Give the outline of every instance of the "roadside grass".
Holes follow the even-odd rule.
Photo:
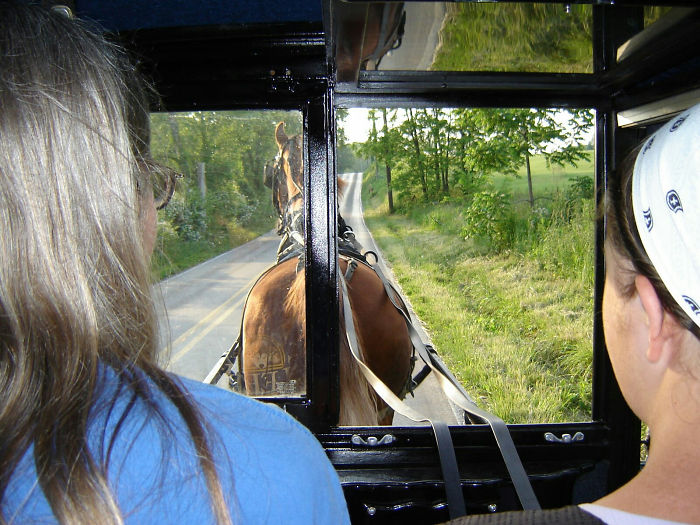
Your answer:
[[[592,309],[592,237],[592,209],[584,209],[568,221],[553,220],[551,226],[541,234],[538,242],[523,249],[494,254],[477,241],[461,236],[466,206],[459,202],[415,204],[406,214],[389,215],[381,196],[381,179],[371,177],[364,196],[365,219],[375,239],[388,260],[403,291],[426,328],[441,358],[478,402],[510,423],[560,422],[589,420],[591,415]],[[582,250],[590,256],[581,257]]]
[[[156,282],[178,273],[256,238],[274,227],[274,220],[264,213],[252,217],[245,225],[231,224],[227,226],[226,233],[218,236],[214,239],[205,239],[186,241],[180,239],[175,231],[168,227],[168,223],[159,221],[157,239],[151,263],[153,278]]]

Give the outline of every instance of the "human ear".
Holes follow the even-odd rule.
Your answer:
[[[638,274],[635,278],[635,287],[643,309],[646,315],[646,323],[648,331],[649,345],[647,351],[647,357],[651,363],[656,363],[661,359],[665,340],[664,333],[664,311],[663,306],[653,286],[647,277]]]

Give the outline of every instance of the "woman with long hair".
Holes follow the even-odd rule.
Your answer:
[[[143,87],[123,51],[80,21],[36,5],[0,0],[0,311],[0,522],[110,523],[347,523],[347,509],[336,474],[315,437],[276,407],[165,373],[157,364],[158,332],[149,269],[156,228],[156,208],[166,203],[175,179],[148,159],[148,111]]]

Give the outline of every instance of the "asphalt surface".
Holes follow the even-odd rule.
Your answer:
[[[436,52],[440,44],[439,34],[446,13],[445,4],[438,2],[406,2],[404,8],[406,13],[405,34],[400,46],[383,57],[379,67],[380,70],[400,70],[423,71],[430,69]]]

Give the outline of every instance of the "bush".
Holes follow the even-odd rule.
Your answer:
[[[472,200],[465,213],[466,219],[462,234],[466,238],[478,239],[488,242],[493,251],[502,251],[513,246],[515,239],[516,218],[512,208],[510,195],[493,190],[488,190],[475,193]]]
[[[594,211],[595,207],[593,199],[580,199],[575,201],[563,200],[555,201],[550,223],[538,233],[538,240],[529,251],[529,255],[538,260],[540,267],[553,273],[563,278],[580,280],[588,286],[592,288],[594,273]]]
[[[226,221],[234,219],[240,223],[244,223],[249,220],[256,207],[256,202],[250,203],[233,182],[221,188],[215,192],[208,192],[206,199],[206,212],[211,221],[217,221],[222,219]]]
[[[571,179],[571,183],[566,194],[567,198],[571,200],[580,199],[591,199],[594,195],[594,180],[592,176],[578,176]]]
[[[163,211],[163,215],[177,233],[180,239],[187,242],[203,240],[207,228],[206,213],[204,203],[198,195],[192,193],[184,199],[173,199]]]

